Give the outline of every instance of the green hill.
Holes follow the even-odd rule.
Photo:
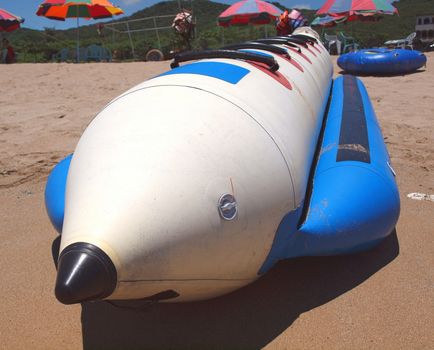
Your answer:
[[[434,0],[402,0],[394,4],[398,8],[399,16],[386,16],[376,23],[367,23],[353,22],[326,29],[327,34],[342,31],[354,36],[365,47],[378,46],[388,39],[402,38],[414,31],[416,14],[434,13]],[[196,35],[192,45],[194,49],[216,48],[222,45],[265,36],[267,31],[270,36],[275,34],[274,25],[235,27],[224,29],[216,25],[217,16],[226,9],[228,5],[205,0],[183,0],[182,5],[193,10],[196,20]],[[98,34],[96,25],[80,26],[80,45],[101,44],[113,51],[119,59],[133,59],[130,39],[126,32],[127,28],[124,21],[148,17],[169,15],[169,17],[157,19],[156,23],[158,27],[170,26],[172,20],[178,9],[177,1],[165,1],[139,11],[128,17],[112,21]],[[57,52],[64,47],[74,48],[76,44],[76,29],[56,30],[48,28],[51,22],[47,19],[47,29],[40,31],[23,28],[7,35],[19,53],[19,61],[41,62],[50,60],[52,54]],[[131,38],[134,47],[135,59],[142,59],[149,48],[159,48],[166,54],[173,50],[182,49],[178,39],[171,29],[158,30],[158,37],[154,30],[144,31],[136,31],[146,28],[151,30],[154,26],[153,20],[130,22]],[[315,17],[315,10],[301,10],[310,21]],[[277,6],[283,9],[283,5],[273,2]],[[117,30],[110,30],[109,26]]]

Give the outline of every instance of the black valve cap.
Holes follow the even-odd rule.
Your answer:
[[[69,245],[61,252],[58,262],[58,268],[55,291],[56,298],[63,304],[74,304],[89,301],[97,300],[105,298],[112,294],[117,284],[117,273],[114,264],[105,252],[93,244],[79,242]]]

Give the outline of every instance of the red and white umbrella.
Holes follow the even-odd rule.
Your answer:
[[[324,4],[316,13],[318,15],[327,15],[335,17],[339,17],[346,16],[350,21],[353,17],[362,16],[371,16],[377,14],[392,14],[397,13],[397,9],[392,5],[390,0],[327,0]]]
[[[4,31],[6,32],[10,32],[19,28],[20,24],[24,22],[24,19],[18,16],[14,15],[7,11],[2,9],[0,9],[0,32]]]
[[[282,10],[267,2],[259,0],[242,0],[242,1],[235,3],[218,16],[218,24],[221,26],[226,27],[234,25],[242,25],[253,24],[257,25],[264,24],[268,24],[275,21],[282,11]]]
[[[318,15],[325,15],[327,16],[315,18],[311,24],[313,26],[319,26],[330,27],[343,22],[352,21],[372,22],[378,20],[380,17],[374,15],[391,15],[399,13],[396,8],[392,5],[390,0],[327,0],[323,6],[315,13]]]

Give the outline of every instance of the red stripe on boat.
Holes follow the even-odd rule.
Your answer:
[[[312,64],[312,61],[305,55],[300,51],[289,46],[286,46],[286,48],[287,48],[293,52],[294,52],[301,56],[302,57],[311,64]]]
[[[309,45],[315,49],[318,53],[321,53],[320,49],[316,46],[318,45],[308,44]]]
[[[294,66],[302,72],[304,72],[304,70],[302,66],[297,62],[293,60],[290,56],[284,55],[278,55],[283,58]]]
[[[246,61],[268,75],[281,84],[285,87],[290,90],[292,90],[292,87],[288,80],[279,72],[278,71],[274,72],[270,71],[269,67],[265,64],[256,62],[248,61]]]

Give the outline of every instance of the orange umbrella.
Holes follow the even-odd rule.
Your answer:
[[[120,8],[113,5],[107,0],[45,0],[39,7],[36,14],[39,16],[44,16],[51,19],[64,21],[67,18],[77,18],[77,62],[79,62],[79,18],[94,19],[109,18],[115,15],[120,15],[124,13]]]
[[[93,19],[108,18],[117,15],[123,14],[123,11],[106,0],[45,0],[39,7],[37,14],[39,16],[44,16],[51,19],[62,20],[64,21],[67,18],[82,18]]]

